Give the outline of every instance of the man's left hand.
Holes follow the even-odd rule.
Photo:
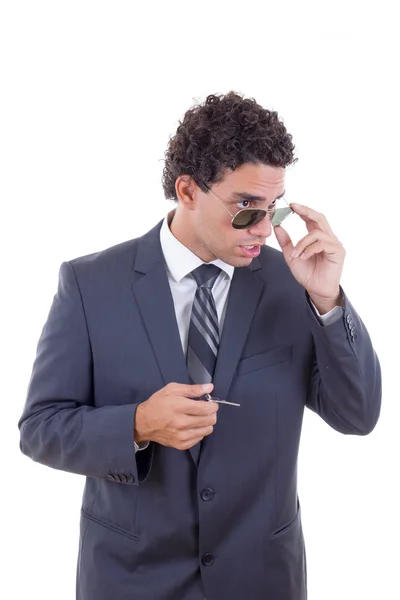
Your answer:
[[[339,286],[343,268],[346,252],[342,244],[334,234],[325,216],[318,212],[306,206],[292,203],[290,208],[304,220],[309,233],[297,243],[296,247],[294,247],[289,235],[282,226],[274,227],[275,235],[282,250],[285,259],[294,277],[307,291],[311,299],[321,314],[328,312],[335,306],[342,305]]]

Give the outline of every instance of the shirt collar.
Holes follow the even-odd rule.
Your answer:
[[[163,253],[166,264],[169,271],[174,280],[178,283],[195,269],[205,263],[195,254],[175,238],[170,229],[169,225],[176,210],[172,210],[164,219],[160,232],[160,240]],[[234,272],[234,267],[226,263],[219,259],[217,259],[209,263],[218,266],[231,280]]]

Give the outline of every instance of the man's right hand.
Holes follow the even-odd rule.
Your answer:
[[[134,438],[137,443],[151,441],[181,450],[186,450],[194,446],[206,436],[211,434],[217,421],[217,412],[220,407],[217,403],[191,399],[198,398],[212,391],[214,384],[209,384],[208,388],[204,389],[203,385],[189,385],[174,383],[170,383],[155,393],[146,401],[139,404],[136,411],[134,429]]]

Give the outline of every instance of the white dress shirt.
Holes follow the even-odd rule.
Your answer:
[[[191,272],[205,263],[196,255],[174,237],[169,228],[167,215],[160,230],[160,241],[166,265],[166,269],[174,304],[177,322],[184,354],[186,357],[189,330],[192,307],[197,288],[197,284]],[[215,301],[219,324],[221,333],[226,313],[228,294],[235,267],[217,259],[210,263],[220,268],[221,272],[218,276],[212,288],[212,293]]]
[[[205,263],[188,248],[176,239],[170,230],[168,222],[172,215],[171,211],[164,220],[160,232],[160,241],[165,261],[167,274],[173,299],[178,327],[184,353],[186,357],[191,313],[193,303],[197,287],[197,283],[191,273],[195,269]],[[226,313],[228,294],[234,271],[234,267],[216,258],[212,263],[222,269],[213,286],[212,291],[216,306],[221,334]],[[337,306],[322,316],[311,301],[311,303],[322,325],[328,325],[338,319],[342,313],[342,308]],[[148,446],[148,442],[144,442],[139,445],[135,443],[135,451],[144,449]]]

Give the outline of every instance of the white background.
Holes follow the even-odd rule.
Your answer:
[[[0,20],[1,84],[1,285],[2,479],[1,485],[3,586],[8,581],[7,599],[33,598],[67,600],[74,597],[80,502],[84,479],[36,464],[20,454],[17,421],[21,413],[39,336],[55,292],[60,262],[142,235],[165,215],[172,205],[164,199],[160,182],[166,145],[187,108],[210,93],[236,90],[279,112],[294,138],[299,162],[287,172],[287,196],[325,213],[347,252],[342,285],[369,330],[382,364],[384,389],[381,418],[374,432],[366,437],[344,436],[329,428],[319,417],[306,410],[299,460],[299,490],[308,563],[309,600],[391,599],[400,597],[398,540],[400,536],[398,481],[399,474],[398,295],[399,151],[398,44],[393,2],[278,3],[254,2],[179,2],[29,1],[2,2]],[[296,241],[306,233],[292,216],[289,229]]]

